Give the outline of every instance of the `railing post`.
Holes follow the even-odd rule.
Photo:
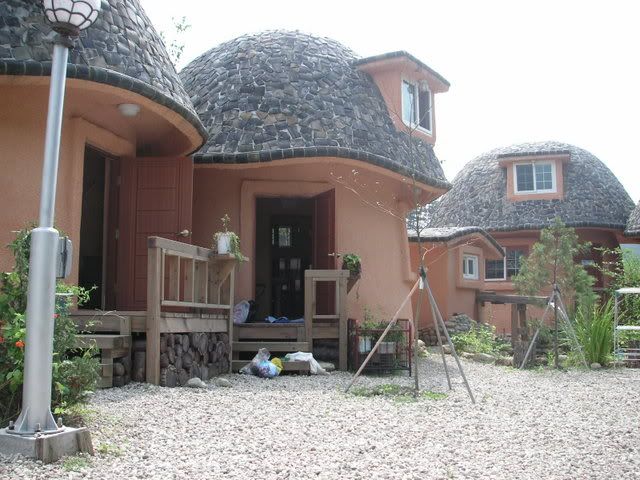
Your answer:
[[[146,331],[146,381],[151,384],[158,385],[160,380],[160,334],[162,267],[162,249],[157,247],[149,246],[148,251],[147,286],[147,308]]]
[[[347,321],[348,313],[347,288],[348,278],[344,275],[340,275],[337,281],[338,287],[339,311],[335,312],[339,315],[339,370],[346,371],[348,367],[347,363],[348,339],[348,328]]]

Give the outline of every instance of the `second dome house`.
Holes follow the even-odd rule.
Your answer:
[[[404,218],[418,200],[425,203],[443,194],[450,186],[433,151],[436,135],[434,95],[448,90],[448,81],[408,53],[398,52],[362,59],[336,41],[295,32],[273,31],[244,36],[215,47],[189,63],[180,74],[183,84],[208,132],[208,141],[193,157],[195,166],[193,189],[193,244],[209,246],[216,231],[222,230],[221,217],[229,215],[229,228],[239,235],[242,250],[251,260],[240,266],[236,280],[236,299],[255,299],[255,318],[305,318],[305,296],[314,295],[316,314],[329,320],[336,315],[335,290],[320,278],[306,280],[317,286],[317,292],[305,291],[305,270],[340,268],[344,254],[353,253],[361,258],[362,278],[348,296],[343,317],[361,319],[366,308],[384,318],[391,318],[417,278],[410,265]],[[254,329],[236,328],[236,340],[281,337],[276,331]],[[314,328],[313,340],[336,338],[320,325]],[[285,333],[296,342],[306,333]],[[413,316],[409,304],[402,313],[402,319]],[[250,342],[245,348],[254,350],[257,342]],[[411,127],[413,139],[406,132]]]

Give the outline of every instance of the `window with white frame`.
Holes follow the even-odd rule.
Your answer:
[[[417,127],[430,133],[432,129],[431,93],[426,82],[421,82],[418,84],[403,80],[402,85],[402,118],[404,123],[411,127]]]
[[[504,259],[500,260],[485,260],[485,280],[505,280],[510,279],[519,273],[523,259],[526,255],[526,251],[521,248],[507,248]]]
[[[479,259],[478,261],[478,256],[474,255],[463,255],[463,278],[468,279],[476,280],[479,278],[478,267]]]
[[[556,175],[554,162],[532,162],[528,163],[520,163],[514,164],[514,181],[516,194],[539,193],[552,193],[556,192]]]

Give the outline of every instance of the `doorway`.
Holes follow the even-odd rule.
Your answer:
[[[313,200],[304,198],[257,198],[256,210],[256,314],[258,319],[262,319],[270,315],[276,317],[301,318],[304,314],[304,271],[309,268],[312,262],[313,246],[313,234],[312,230],[314,206]]]
[[[93,147],[85,147],[79,255],[79,286],[88,289],[95,287],[88,302],[82,307],[88,309],[112,309],[115,305],[115,263],[117,244],[116,231],[118,208],[117,182],[119,162]]]

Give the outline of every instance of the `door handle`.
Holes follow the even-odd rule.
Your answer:
[[[181,231],[176,233],[177,236],[184,237],[188,237],[192,234],[191,233],[188,229],[185,229]]]
[[[342,257],[340,253],[332,252],[334,253],[329,253],[328,256],[338,258]]]

